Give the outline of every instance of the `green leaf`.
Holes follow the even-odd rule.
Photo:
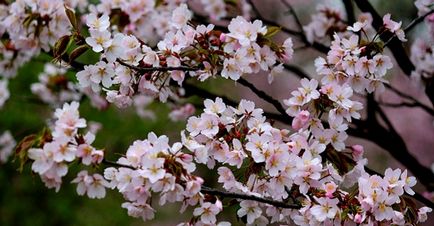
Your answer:
[[[33,20],[37,19],[39,16],[39,14],[31,13],[33,14],[31,14],[24,19],[23,24],[24,27],[27,28],[29,27]]]
[[[37,140],[37,136],[36,134],[32,134],[23,138],[18,144],[15,149],[15,159],[19,158],[17,159],[20,161],[19,172],[22,172],[23,169],[26,162],[27,162],[28,158],[27,153],[28,155],[28,150],[32,147],[33,147]]]
[[[66,53],[67,49],[71,39],[71,36],[69,35],[64,35],[56,42],[53,51],[54,55],[56,58],[61,56]]]
[[[15,149],[15,161],[17,158],[20,162],[19,165],[20,165],[18,169],[21,173],[24,167],[24,166],[28,160],[28,150],[31,148],[36,147],[41,148],[47,142],[51,141],[52,139],[51,132],[48,128],[44,128],[41,132],[40,134],[32,134],[25,137],[19,142]]]
[[[72,26],[75,31],[78,31],[78,21],[76,16],[74,10],[66,5],[64,5],[65,11],[66,14]]]
[[[69,63],[73,62],[74,60],[80,56],[89,49],[90,49],[88,45],[86,44],[79,46],[72,51],[69,57]]]
[[[267,33],[263,36],[266,38],[270,38],[277,34],[277,33],[281,31],[281,28],[277,26],[269,26],[271,27],[267,27]]]

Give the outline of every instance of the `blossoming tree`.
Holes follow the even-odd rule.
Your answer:
[[[425,221],[434,204],[412,189],[417,179],[430,191],[434,190],[434,174],[409,153],[403,140],[393,127],[375,95],[389,89],[406,99],[406,105],[420,108],[433,116],[433,108],[391,86],[386,75],[395,66],[418,82],[434,104],[434,51],[427,41],[414,40],[409,58],[403,47],[407,42],[407,34],[418,24],[425,22],[430,28],[427,38],[433,34],[433,0],[414,1],[420,15],[405,27],[390,14],[380,15],[367,0],[343,0],[344,11],[324,5],[319,6],[308,24],[302,25],[291,1],[278,1],[290,14],[299,29],[293,30],[263,17],[255,2],[247,1],[202,0],[197,3],[208,16],[195,11],[192,1],[164,0],[102,1],[94,5],[84,0],[19,0],[12,3],[0,0],[0,75],[0,107],[9,99],[8,79],[13,79],[20,65],[43,53],[52,57],[53,63],[47,63],[38,83],[32,84],[31,91],[55,112],[42,133],[27,136],[17,144],[7,130],[0,138],[1,161],[6,161],[13,148],[22,168],[28,163],[48,188],[59,190],[70,167],[82,169],[70,183],[76,184],[77,194],[98,199],[106,197],[106,189],[113,189],[122,194],[125,200],[121,205],[132,218],[152,219],[159,206],[180,202],[180,213],[191,208],[192,214],[189,220],[178,225],[232,225],[221,217],[227,206],[237,205],[236,216],[248,225],[286,224],[307,225],[342,225],[417,224]],[[174,107],[169,116],[173,120],[186,120],[185,130],[180,131],[180,140],[169,142],[168,136],[149,132],[146,139],[134,141],[118,159],[103,147],[93,147],[96,133],[79,113],[79,104],[88,98],[96,109],[104,109],[111,105],[118,108],[134,106],[142,117],[156,117],[145,107],[154,101],[169,103]],[[387,150],[416,176],[410,176],[407,169],[388,169],[384,172],[376,172],[368,168],[363,146],[347,144],[348,135],[368,139]],[[226,96],[220,96],[198,86],[218,77],[228,79],[248,88],[259,97],[273,106],[277,114],[258,108],[254,102],[244,99],[236,101]],[[287,99],[277,100],[244,78],[249,74],[266,74],[271,87],[275,76],[282,74],[286,69],[300,77],[299,89],[288,92]],[[295,40],[321,53],[314,62],[317,75],[309,75],[291,63],[295,49]],[[217,175],[217,181],[210,181],[196,169],[204,166]],[[82,62],[79,57],[90,52],[98,55],[98,62]],[[203,106],[187,102],[190,95],[203,98]],[[362,13],[355,14],[356,6]],[[390,47],[391,55],[384,53]]]

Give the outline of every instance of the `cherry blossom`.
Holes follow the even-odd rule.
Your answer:
[[[201,21],[185,1],[122,0],[118,1],[103,1],[93,4],[82,1],[19,1],[1,6],[0,21],[0,45],[2,77],[0,81],[0,108],[9,97],[8,83],[22,64],[43,52],[54,57],[58,64],[46,64],[36,83],[32,84],[31,91],[55,110],[52,118],[47,121],[47,127],[21,154],[25,164],[28,157],[33,172],[38,174],[45,186],[59,191],[71,167],[80,171],[71,182],[77,184],[78,195],[100,199],[106,197],[106,188],[121,193],[124,201],[120,206],[131,216],[148,220],[154,219],[158,204],[178,203],[180,212],[190,211],[192,219],[179,225],[230,225],[229,221],[218,222],[219,215],[231,204],[237,208],[236,215],[249,225],[283,224],[313,225],[392,224],[403,225],[426,222],[430,207],[416,207],[406,200],[415,193],[416,179],[405,170],[386,168],[384,175],[367,173],[364,147],[347,140],[355,126],[364,122],[364,104],[354,95],[384,91],[388,72],[393,67],[391,58],[383,51],[390,41],[380,39],[386,30],[403,42],[407,41],[401,22],[392,21],[390,13],[384,15],[381,28],[373,29],[371,15],[363,12],[352,25],[340,9],[319,5],[310,23],[282,38],[268,20],[250,19],[251,3],[243,1],[200,0],[204,11],[210,15]],[[133,106],[140,117],[153,119],[157,117],[151,109],[154,102],[168,103],[169,118],[174,121],[186,121],[185,129],[180,132],[180,139],[170,143],[169,135],[148,132],[146,137],[133,141],[121,156],[106,156],[105,149],[93,147],[97,134],[79,112],[80,102],[88,96],[92,104],[102,109],[111,104],[118,108]],[[249,83],[245,78],[247,74],[266,75],[269,84],[286,69],[294,56],[294,47],[299,45],[292,36],[298,36],[307,47],[319,48],[325,55],[314,60],[315,75],[302,77],[296,89],[286,91],[283,105]],[[279,113],[271,113],[249,100],[233,101],[232,96],[219,97],[195,84],[216,78],[227,79],[249,88],[277,109]],[[419,39],[413,46],[411,59],[415,66],[412,77],[428,84],[433,74],[432,45]],[[16,143],[7,131],[0,139],[0,160],[5,161]],[[421,13],[429,12],[430,2],[418,0],[415,4]],[[80,62],[81,51],[96,55],[94,62]],[[200,176],[205,168],[216,174],[215,182]],[[190,102],[189,97],[205,92],[203,103]],[[227,29],[221,29],[221,20],[227,18]],[[324,42],[331,42],[329,50],[321,48]],[[70,79],[66,74],[76,72]],[[208,18],[217,25],[208,24]],[[206,187],[217,184],[216,188]]]

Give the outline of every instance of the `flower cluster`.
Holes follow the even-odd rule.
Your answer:
[[[133,104],[133,96],[140,93],[148,96],[157,97],[164,102],[169,98],[177,95],[176,87],[171,86],[171,80],[181,86],[187,75],[197,78],[202,81],[219,74],[223,77],[237,80],[244,74],[256,73],[261,70],[268,71],[277,66],[278,61],[286,61],[291,59],[293,54],[292,41],[289,37],[282,45],[275,44],[270,39],[275,33],[274,29],[269,30],[258,20],[250,22],[240,16],[233,19],[228,26],[229,32],[228,34],[213,30],[215,25],[202,25],[194,26],[188,23],[192,17],[192,14],[185,4],[180,4],[173,12],[168,26],[168,31],[157,45],[157,50],[153,49],[135,36],[114,31],[110,32],[110,22],[106,14],[99,17],[91,12],[86,18],[86,23],[89,28],[90,36],[85,39],[94,52],[102,52],[102,60],[93,65],[88,65],[76,75],[81,87],[89,87],[95,92],[99,92],[102,88],[107,94],[107,100],[122,108]],[[137,65],[143,69],[136,69]]]
[[[48,188],[60,189],[62,181],[74,161],[84,167],[72,181],[77,187],[77,194],[99,199],[106,197],[106,188],[117,190],[126,199],[122,206],[132,216],[148,220],[154,218],[157,207],[155,201],[161,206],[176,202],[181,204],[180,213],[191,207],[193,217],[180,225],[231,225],[219,216],[227,205],[237,205],[237,217],[249,225],[285,224],[308,225],[371,225],[384,224],[405,225],[423,222],[431,209],[427,207],[418,208],[409,201],[417,180],[405,171],[387,169],[383,175],[370,175],[364,170],[368,160],[363,158],[364,148],[360,145],[347,145],[347,131],[352,121],[361,118],[362,103],[352,99],[354,93],[383,91],[387,71],[392,68],[391,58],[382,54],[384,43],[379,40],[385,32],[402,41],[407,41],[400,22],[392,21],[390,13],[383,16],[383,26],[373,35],[371,14],[362,14],[352,26],[348,26],[341,11],[322,5],[317,8],[317,13],[300,34],[310,43],[331,37],[331,48],[326,58],[319,57],[314,62],[319,79],[301,79],[301,86],[291,93],[291,97],[283,101],[287,109],[281,111],[283,118],[292,118],[291,128],[277,128],[253,102],[242,99],[236,107],[225,104],[222,98],[205,99],[203,113],[196,115],[195,105],[179,100],[189,95],[185,79],[192,77],[200,81],[220,77],[236,81],[247,74],[268,73],[268,83],[284,70],[284,64],[292,59],[294,50],[291,37],[278,44],[273,38],[281,28],[264,25],[261,20],[249,21],[250,4],[246,1],[201,0],[205,11],[215,20],[230,16],[234,10],[242,12],[244,16],[236,16],[230,20],[226,31],[217,30],[213,24],[205,25],[197,23],[185,0],[120,0],[116,1],[104,0],[94,6],[86,1],[19,0],[8,5],[0,4],[0,67],[3,78],[0,82],[0,108],[9,97],[8,79],[14,76],[17,67],[43,51],[77,69],[77,84],[72,82],[76,78],[68,78],[67,70],[47,63],[38,83],[32,84],[31,91],[45,102],[56,107],[64,105],[56,109],[49,128],[41,134],[26,137],[16,150],[22,161],[32,160],[31,169],[38,174]],[[126,153],[113,162],[104,158],[104,152],[94,147],[95,133],[79,113],[79,102],[85,94],[93,105],[104,109],[110,102],[121,108],[134,105],[138,114],[145,118],[156,118],[147,108],[155,99],[172,104],[169,116],[172,121],[187,120],[186,127],[180,134],[181,140],[170,145],[168,136],[149,132],[146,139],[133,141]],[[417,67],[412,76],[430,80],[433,73],[433,47],[418,40],[412,49],[412,60]],[[5,161],[16,143],[7,131],[0,138],[0,161]],[[82,64],[75,60],[87,50],[91,50],[100,58],[91,64]],[[207,168],[216,172],[216,181],[205,181],[197,169]],[[421,12],[427,11],[432,1],[417,0],[415,4]],[[90,172],[90,166],[96,166],[104,168],[104,175]],[[206,187],[218,183],[219,189]],[[84,133],[86,126],[90,131]]]
[[[372,92],[376,89],[380,91],[384,89],[383,83],[387,81],[383,78],[389,69],[393,66],[389,57],[380,53],[380,50],[376,48],[375,40],[367,41],[369,42],[360,41],[358,36],[353,34],[347,38],[338,36],[336,33],[332,42],[331,49],[327,55],[327,60],[321,57],[317,58],[315,61],[316,71],[322,78],[321,82],[324,84],[341,83],[351,86],[356,92],[361,93],[365,91]],[[353,29],[358,31],[364,28],[355,24]]]
[[[414,177],[408,177],[406,169],[402,174],[400,169],[393,170],[389,168],[385,171],[384,177],[376,175],[370,176],[366,174],[358,179],[359,193],[357,198],[360,203],[363,213],[353,216],[357,223],[361,223],[367,220],[367,222],[380,221],[392,221],[392,224],[401,225],[405,224],[404,216],[407,211],[398,211],[393,209],[392,205],[401,203],[402,196],[404,192],[410,195],[414,195],[414,191],[410,188],[415,185],[416,181]]]
[[[218,224],[217,216],[223,209],[223,204],[217,197],[208,194],[202,178],[194,175],[198,164],[205,164],[208,168],[217,170],[219,182],[223,189],[234,194],[243,194],[263,200],[270,199],[284,203],[292,199],[293,211],[260,201],[238,199],[240,207],[236,214],[248,224],[293,223],[300,225],[315,225],[331,223],[343,224],[351,223],[371,225],[375,222],[403,225],[410,222],[423,222],[431,209],[425,207],[418,209],[406,204],[404,194],[414,195],[412,188],[416,182],[414,177],[407,176],[407,171],[387,169],[384,176],[370,175],[363,170],[367,160],[362,157],[364,148],[359,145],[345,146],[346,135],[342,135],[347,127],[341,120],[359,116],[356,109],[351,113],[341,115],[333,111],[356,102],[350,100],[348,94],[342,98],[326,90],[330,87],[326,85],[318,91],[316,80],[302,80],[302,87],[295,92],[306,93],[306,105],[310,105],[309,112],[317,112],[315,117],[301,110],[294,120],[299,120],[296,132],[273,127],[263,115],[263,110],[255,107],[253,102],[242,99],[237,107],[228,106],[220,98],[204,101],[205,111],[199,116],[193,116],[188,119],[186,131],[181,132],[181,141],[170,145],[168,137],[149,133],[147,139],[135,141],[128,149],[125,155],[114,162],[104,161],[111,166],[104,170],[104,178],[98,174],[91,175],[85,170],[81,171],[72,182],[78,184],[77,193],[92,198],[104,198],[106,187],[117,189],[127,201],[121,207],[128,209],[128,215],[146,220],[154,218],[156,209],[151,201],[158,193],[160,205],[176,202],[182,202],[181,213],[189,206],[194,208],[193,217],[187,225]],[[52,134],[53,138],[46,141],[42,148],[31,148],[28,153],[33,162],[32,169],[41,175],[47,186],[59,189],[62,176],[67,172],[67,163],[79,157],[84,165],[101,162],[103,155],[91,146],[93,136],[79,137],[76,129],[85,127],[85,121],[78,116],[78,104],[74,102],[56,110],[55,128]],[[328,128],[322,124],[322,111],[329,112]],[[294,97],[286,102],[291,103],[299,98]],[[241,178],[234,175],[246,175]],[[227,221],[220,225],[229,225]],[[344,86],[342,90],[350,89]]]
[[[0,44],[0,54],[5,57],[0,61],[0,66],[3,76],[10,77],[14,76],[18,67],[40,53],[41,49],[47,52],[51,49],[62,36],[71,34],[71,25],[65,12],[64,8],[64,4],[74,8],[78,7],[77,3],[87,4],[87,1],[74,1],[48,0],[41,0],[31,1],[19,0],[7,5],[1,4],[1,11],[7,13],[0,15],[0,36],[7,32],[8,41]]]
[[[143,218],[145,220],[154,218],[154,210],[151,203],[153,194],[159,194],[159,205],[165,205],[166,203],[183,202],[182,210],[189,206],[201,205],[194,212],[195,216],[200,216],[204,223],[212,224],[216,222],[215,215],[222,210],[221,205],[218,200],[213,203],[205,198],[200,192],[204,180],[191,174],[196,168],[192,155],[184,153],[180,150],[184,147],[181,143],[176,143],[171,146],[168,143],[169,139],[165,136],[158,137],[153,133],[149,133],[147,139],[135,141],[127,150],[125,157],[120,158],[117,162],[121,167],[117,168],[111,167],[105,169],[104,175],[106,179],[110,181],[110,187],[115,188],[123,195],[127,202],[123,203],[122,207],[127,209],[130,216]]]
[[[79,158],[82,164],[87,165],[101,163],[104,156],[103,151],[96,149],[91,145],[96,136],[90,132],[83,136],[78,133],[78,130],[86,127],[86,121],[82,118],[80,118],[78,110],[79,105],[76,101],[69,104],[65,103],[61,109],[56,109],[54,116],[56,120],[52,129],[52,133],[43,135],[40,147],[28,149],[28,157],[33,160],[32,169],[36,174],[37,172],[48,188],[54,188],[59,191],[62,181],[62,177],[66,175],[68,170],[68,164]]]

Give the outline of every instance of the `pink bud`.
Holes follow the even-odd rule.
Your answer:
[[[194,114],[194,113],[196,110],[194,106],[195,105],[193,105],[189,103],[190,104],[186,104],[185,107],[185,113],[190,116],[190,115]]]
[[[364,151],[364,150],[363,146],[359,145],[354,145],[351,147],[353,151],[352,155],[354,160],[360,160],[362,158]]]
[[[92,152],[92,163],[96,164],[100,164],[102,161],[104,157],[104,152],[100,150],[96,150]]]
[[[357,224],[361,224],[362,222],[362,215],[358,213],[358,215],[357,213],[354,217],[354,222]]]
[[[223,33],[222,32],[219,38],[221,42],[225,42],[226,38],[226,35]]]
[[[217,208],[220,208],[218,209],[223,210],[222,202],[218,199],[217,199],[215,204]]]
[[[294,130],[298,130],[304,127],[309,120],[310,114],[308,111],[302,110],[304,111],[300,111],[297,116],[293,119],[292,123],[292,127]]]
[[[425,19],[429,22],[434,22],[434,13],[432,14],[431,14],[426,17],[428,19]]]
[[[302,128],[302,124],[300,119],[296,117],[296,118],[293,119],[292,124],[293,125],[291,125],[293,129],[297,131],[301,128]]]
[[[297,117],[299,117],[302,122],[305,123],[309,120],[310,114],[308,111],[304,110],[300,112],[299,113]]]

